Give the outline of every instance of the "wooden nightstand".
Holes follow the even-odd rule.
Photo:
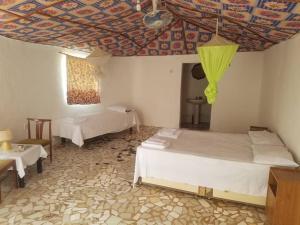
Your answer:
[[[296,168],[288,168],[272,167],[270,170],[269,177],[267,198],[267,202],[266,206],[267,214],[268,221],[270,225],[300,225],[300,170]]]
[[[255,126],[250,126],[249,130],[252,131],[262,131],[267,130],[265,131],[270,131],[267,127]]]

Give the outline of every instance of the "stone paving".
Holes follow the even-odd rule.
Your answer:
[[[25,189],[11,189],[5,194],[5,198],[0,207],[0,225],[9,224],[30,224],[34,225],[69,224],[105,224],[109,225],[124,224],[151,224],[182,225],[186,224],[205,225],[263,225],[265,220],[264,209],[220,200],[210,200],[201,198],[194,195],[151,186],[142,185],[133,189],[132,185],[135,157],[135,148],[144,140],[156,132],[158,128],[142,127],[141,132],[132,134],[127,131],[116,134],[106,135],[88,144],[81,149],[68,142],[64,145],[56,146],[54,154],[54,159],[51,165],[48,160],[44,161],[44,170],[42,174],[37,174],[34,166],[27,170],[26,185]],[[7,186],[10,181],[3,184]],[[9,190],[5,186],[4,190]]]

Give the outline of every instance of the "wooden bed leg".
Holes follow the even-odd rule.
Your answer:
[[[42,164],[42,158],[39,158],[37,162],[37,173],[42,173],[43,169]]]
[[[25,184],[26,185],[24,177],[22,178],[21,179],[18,175],[18,186],[21,188],[25,188]]]
[[[139,177],[137,183],[135,184],[139,185],[142,185],[142,177]]]
[[[66,138],[61,137],[61,144],[63,144],[63,146],[66,142]]]

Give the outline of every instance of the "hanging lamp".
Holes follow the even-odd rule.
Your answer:
[[[216,99],[218,86],[217,85],[218,81],[222,78],[225,72],[229,66],[232,60],[238,49],[239,45],[227,40],[223,38],[218,35],[218,19],[217,17],[216,35],[209,41],[203,45],[197,48],[197,50],[202,66],[207,78],[209,84],[208,85],[205,90],[205,94],[207,98],[207,102],[210,104],[214,103]]]
[[[103,67],[107,64],[111,57],[111,54],[108,53],[99,48],[97,48],[89,55],[88,55],[86,59],[87,61],[88,62],[93,65],[96,70],[96,74],[100,77],[104,74]]]

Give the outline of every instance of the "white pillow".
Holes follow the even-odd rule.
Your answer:
[[[113,106],[109,106],[108,109],[113,111],[120,112],[125,112],[123,113],[128,112],[132,110],[127,106],[121,105],[120,105],[111,105]]]
[[[266,145],[252,145],[253,155],[254,156],[253,160],[255,163],[262,164],[272,165],[283,166],[288,166],[295,167],[299,166],[293,159],[293,158],[291,154],[286,147],[282,146]]]
[[[263,130],[265,131],[249,131],[248,133],[253,144],[258,145],[273,145],[284,146],[284,145],[280,139],[275,133],[270,132]]]

